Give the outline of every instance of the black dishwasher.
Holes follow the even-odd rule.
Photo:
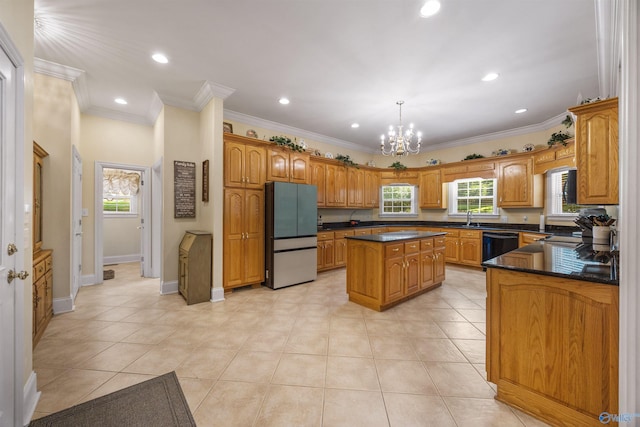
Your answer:
[[[489,259],[491,259],[507,252],[517,249],[519,245],[519,233],[499,233],[483,232],[482,259],[483,262]]]

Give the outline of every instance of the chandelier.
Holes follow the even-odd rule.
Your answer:
[[[399,123],[397,126],[397,132],[390,125],[388,133],[388,140],[383,134],[381,137],[381,151],[384,156],[405,156],[409,154],[415,154],[419,153],[421,144],[420,144],[422,136],[421,131],[414,135],[413,124],[409,124],[409,129],[403,133],[402,116],[402,106],[405,101],[399,101],[395,104],[399,105]],[[414,144],[414,136],[418,137],[417,138]]]

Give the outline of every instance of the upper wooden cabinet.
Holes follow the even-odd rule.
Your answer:
[[[613,98],[608,100],[581,105],[568,109],[577,116],[576,131],[577,195],[577,204],[619,204],[618,149],[618,98]]]
[[[326,166],[326,189],[325,203],[326,207],[346,207],[347,203],[347,186],[346,167],[338,165],[328,164]]]
[[[559,145],[546,150],[540,150],[533,153],[534,169],[534,174],[545,174],[548,170],[563,167],[576,167],[575,152],[575,140],[569,140],[566,146]]]
[[[488,179],[496,177],[496,161],[492,159],[478,159],[472,160],[463,161],[449,165],[445,165],[442,169],[442,174],[443,182],[451,182],[458,179],[475,178],[483,178]]]
[[[281,147],[272,146],[267,149],[267,181],[278,181],[305,184],[309,184],[311,172],[309,155],[305,153],[297,152]]]
[[[405,170],[381,170],[380,175],[381,185],[387,185],[397,183],[404,183],[414,185],[418,185],[419,175],[419,170],[413,169],[409,169]]]
[[[364,175],[364,171],[361,169],[353,167],[347,167],[347,188],[348,192],[347,203],[347,207],[364,207],[364,194],[365,188]]]
[[[264,147],[237,142],[226,141],[225,144],[225,153],[224,180],[226,187],[257,188],[262,188],[265,182],[266,176],[266,152]]]
[[[420,172],[420,182],[419,180],[420,195],[419,200],[420,208],[430,209],[431,208],[446,208],[446,194],[443,190],[442,176],[440,169],[434,169]]]
[[[315,161],[311,157],[310,164],[311,171],[310,180],[310,184],[317,186],[317,203],[318,207],[326,207],[326,166],[324,163]]]
[[[498,164],[498,207],[542,207],[543,200],[542,193],[542,175],[533,176],[533,160],[531,156],[525,157],[518,157],[501,161]]]
[[[364,170],[364,207],[369,208],[379,208],[380,184],[380,172],[373,170]]]

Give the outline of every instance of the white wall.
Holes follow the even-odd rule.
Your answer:
[[[129,217],[113,217],[105,216],[103,220],[103,255],[105,264],[111,263],[124,262],[116,260],[113,258],[140,257],[141,253],[140,236],[140,230],[136,228],[140,225],[140,216],[136,215]]]

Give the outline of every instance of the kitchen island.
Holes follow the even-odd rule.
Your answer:
[[[428,291],[441,285],[445,278],[444,255],[446,233],[436,232],[402,231],[371,235],[347,236],[346,286],[350,301],[378,311],[381,311]]]
[[[618,303],[617,254],[608,251],[608,246],[600,248],[574,241],[556,241],[552,239],[531,244],[482,263],[487,269],[487,340],[486,365],[488,380],[498,385],[496,399],[515,407],[553,425],[574,425],[595,426],[602,425],[599,418],[602,413],[618,414]]]

